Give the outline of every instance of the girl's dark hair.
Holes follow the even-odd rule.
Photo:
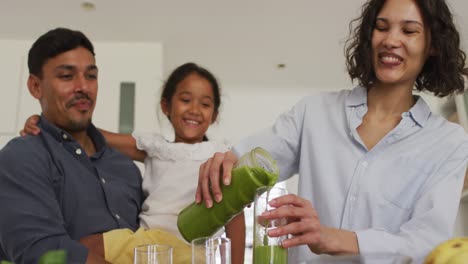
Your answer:
[[[185,79],[189,75],[193,73],[198,75],[207,80],[210,84],[212,88],[214,97],[214,112],[218,114],[221,101],[220,88],[217,80],[211,72],[204,68],[194,63],[190,62],[182,65],[176,68],[170,75],[163,87],[163,90],[161,96],[161,100],[165,100],[169,105],[176,91],[177,85]],[[206,141],[208,140],[205,135],[202,140]]]
[[[195,73],[200,76],[207,80],[211,85],[213,91],[214,99],[214,111],[218,113],[221,102],[220,93],[220,88],[217,80],[211,72],[204,68],[194,63],[190,62],[182,65],[176,68],[170,75],[163,87],[162,95],[161,96],[161,100],[165,99],[169,104],[174,95],[178,84],[184,80],[189,74]]]
[[[436,96],[443,97],[455,93],[461,93],[464,89],[464,80],[463,75],[468,75],[464,69],[465,65],[466,54],[460,48],[460,36],[454,24],[452,15],[449,8],[444,0],[415,0],[420,9],[425,23],[431,34],[431,45],[434,52],[429,56],[416,80],[415,88],[420,91],[430,91]],[[362,6],[362,13],[360,17],[351,21],[349,28],[350,36],[346,43],[345,52],[347,69],[352,80],[357,79],[360,86],[369,87],[375,82],[376,78],[372,62],[372,36],[377,16],[385,3],[385,0],[371,0]],[[359,24],[353,29],[354,23]]]

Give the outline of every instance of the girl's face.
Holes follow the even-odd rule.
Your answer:
[[[175,142],[193,143],[203,142],[203,137],[211,124],[216,120],[217,113],[215,111],[213,90],[210,82],[199,75],[195,73],[191,73],[182,81],[176,86],[176,90],[170,102],[167,102],[163,99],[161,103],[162,110],[169,118],[175,132]]]
[[[377,16],[372,36],[372,53],[373,66],[378,83],[397,85],[406,85],[412,88],[430,52],[430,33],[425,24],[419,8],[414,0],[394,0],[390,1],[386,1],[383,7]]]

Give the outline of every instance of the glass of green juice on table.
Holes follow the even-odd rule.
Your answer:
[[[281,244],[283,240],[287,239],[287,236],[275,237],[268,237],[268,231],[270,230],[287,224],[287,220],[285,218],[279,219],[269,219],[271,220],[262,219],[261,214],[266,211],[275,209],[267,204],[273,199],[288,194],[286,189],[278,187],[267,187],[269,186],[257,189],[254,203],[254,249],[253,254],[254,264],[288,264],[288,250],[282,247]]]

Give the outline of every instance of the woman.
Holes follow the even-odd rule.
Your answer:
[[[431,92],[440,97],[464,91],[463,75],[465,55],[460,49],[459,36],[445,1],[439,0],[370,0],[366,4],[346,48],[348,72],[353,80],[357,79],[360,85],[352,90],[324,93],[303,99],[288,112],[280,116],[271,129],[249,137],[234,146],[233,151],[215,155],[201,166],[196,201],[212,205],[211,191],[216,201],[222,199],[218,181],[221,166],[224,184],[229,185],[231,168],[240,155],[258,145],[269,151],[278,162],[282,180],[299,173],[298,195],[289,195],[276,199],[272,205],[278,208],[264,214],[266,218],[289,217],[289,225],[269,231],[269,236],[292,235],[282,243],[284,247],[293,247],[290,251],[291,264],[311,259],[316,254],[332,254],[355,253],[365,254],[384,253],[408,255],[417,260],[422,258],[437,244],[451,236],[468,159],[468,138],[463,129],[432,113],[423,99],[412,94],[413,89]]]

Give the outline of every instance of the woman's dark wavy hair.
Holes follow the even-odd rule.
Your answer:
[[[463,75],[468,75],[468,71],[465,67],[466,54],[460,48],[460,36],[454,24],[452,14],[449,8],[444,0],[415,0],[421,11],[425,24],[431,33],[431,43],[434,53],[429,56],[426,62],[416,80],[415,88],[420,91],[431,91],[435,96],[442,97],[456,93],[461,93],[464,89],[464,79]],[[350,76],[352,80],[357,79],[360,85],[366,87],[371,87],[376,78],[372,63],[372,49],[371,42],[377,16],[384,4],[386,0],[371,0],[362,6],[362,13],[360,17],[351,21],[349,27],[350,36],[346,43],[345,49],[346,65]],[[359,24],[353,29],[354,23]]]
[[[213,93],[214,99],[214,112],[218,114],[221,101],[221,96],[220,87],[216,78],[211,72],[204,68],[192,62],[190,62],[179,66],[172,72],[163,86],[163,90],[161,96],[161,101],[165,100],[169,105],[176,91],[177,85],[181,82],[188,76],[193,73],[197,74],[208,81],[211,85]],[[205,135],[202,140],[207,141],[208,139]],[[169,122],[170,120],[168,116]]]

